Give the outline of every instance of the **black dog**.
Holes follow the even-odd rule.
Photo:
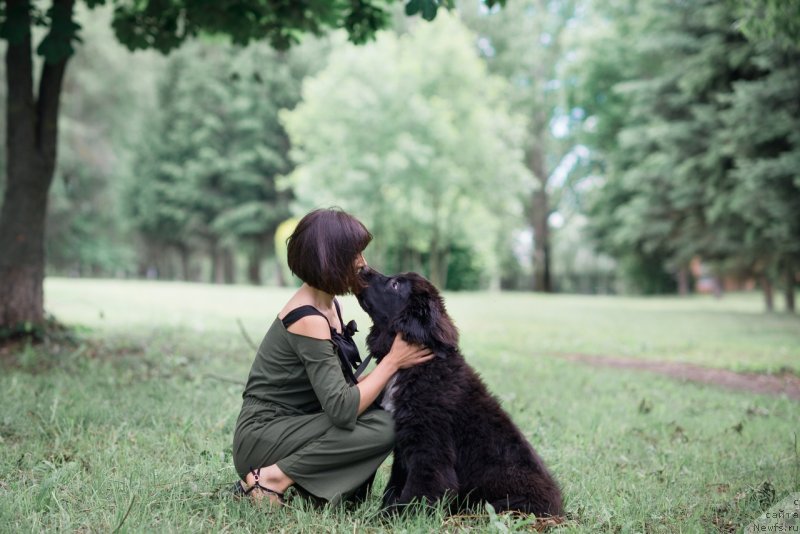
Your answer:
[[[357,294],[358,301],[374,322],[366,341],[371,355],[379,361],[389,351],[396,333],[401,333],[407,342],[427,345],[437,356],[428,363],[399,371],[387,386],[381,404],[395,416],[396,442],[391,476],[384,494],[383,505],[392,512],[416,500],[427,504],[446,498],[452,509],[473,508],[488,501],[496,511],[515,511],[543,516],[563,515],[560,489],[540,458],[459,352],[457,331],[436,288],[416,272],[387,277],[371,269],[361,272],[366,287]]]

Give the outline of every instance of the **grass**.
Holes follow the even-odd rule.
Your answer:
[[[729,294],[719,301],[711,296],[640,298],[476,292],[448,294],[446,300],[449,310],[460,329],[465,353],[503,359],[507,353],[533,357],[557,354],[580,353],[691,362],[707,366],[775,373],[786,369],[800,375],[800,317],[781,313],[765,314],[759,294]],[[293,291],[286,289],[156,282],[47,279],[48,310],[65,319],[109,331],[150,328],[154,325],[184,328],[201,334],[211,332],[227,334],[238,332],[237,319],[241,320],[253,337],[261,335]],[[347,315],[362,325],[361,340],[370,322],[352,297],[344,297],[343,302]]]
[[[528,529],[526,522],[506,516],[413,515],[387,524],[378,519],[379,492],[388,476],[388,461],[379,472],[376,495],[362,508],[313,510],[296,500],[285,510],[266,512],[227,497],[223,489],[234,480],[230,444],[242,387],[254,353],[238,330],[237,318],[257,343],[291,291],[272,288],[224,287],[170,283],[47,279],[47,308],[63,321],[86,325],[85,340],[78,346],[19,347],[5,358],[0,386],[0,531],[65,530],[71,531],[422,532],[446,531],[499,532]],[[563,486],[569,521],[554,532],[728,532],[745,525],[773,502],[800,488],[800,460],[796,434],[800,424],[799,404],[786,398],[737,393],[636,372],[589,367],[549,356],[571,352],[686,361],[715,366],[766,371],[800,370],[800,319],[762,313],[757,295],[736,295],[722,299],[642,299],[478,293],[447,294],[447,305],[461,330],[463,351],[540,453]],[[347,316],[355,318],[366,333],[368,321],[350,297],[344,303]]]

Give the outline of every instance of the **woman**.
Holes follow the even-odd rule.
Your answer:
[[[235,488],[236,493],[251,495],[257,502],[267,495],[271,504],[282,504],[285,490],[295,484],[299,490],[330,502],[365,497],[377,469],[392,449],[394,440],[393,423],[390,414],[371,405],[396,371],[429,361],[433,355],[425,348],[408,344],[398,335],[391,350],[367,377],[356,381],[349,365],[358,363],[358,352],[352,340],[355,324],[344,325],[335,296],[357,291],[360,287],[359,272],[366,264],[362,254],[372,237],[361,222],[341,210],[316,210],[303,217],[288,241],[288,265],[304,283],[283,308],[269,329],[257,352],[243,395],[243,403],[234,434],[233,457],[236,469],[242,480]]]

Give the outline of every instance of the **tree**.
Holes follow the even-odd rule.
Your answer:
[[[248,256],[248,273],[251,283],[261,283],[260,270],[263,257],[272,251],[272,241],[277,225],[288,217],[288,192],[275,189],[276,177],[290,171],[288,137],[278,121],[278,109],[294,107],[299,99],[300,82],[311,66],[327,54],[316,42],[281,54],[263,45],[252,45],[244,49],[215,43],[191,43],[171,57],[159,89],[159,113],[149,119],[149,134],[136,150],[137,162],[125,196],[134,225],[149,244],[157,248],[169,247],[179,253],[183,278],[190,279],[190,256],[203,245],[211,256],[211,282],[233,281],[233,260],[236,249],[245,248]]]
[[[722,99],[726,106],[722,116],[725,127],[720,132],[719,138],[727,157],[734,161],[731,176],[733,183],[729,209],[742,217],[745,229],[738,237],[738,255],[762,281],[767,308],[772,309],[772,279],[780,280],[784,289],[787,311],[795,311],[796,274],[800,268],[800,149],[800,71],[800,45],[788,46],[767,42],[757,46],[752,62],[758,67],[757,74],[734,84],[733,91]]]
[[[773,309],[771,276],[780,276],[783,280],[787,311],[795,312],[795,290],[800,259],[800,223],[796,215],[800,210],[800,108],[796,97],[800,88],[800,0],[733,0],[740,16],[740,27],[745,36],[757,45],[756,61],[762,74],[759,78],[739,82],[729,100],[730,109],[725,118],[732,131],[739,135],[726,136],[728,150],[736,165],[734,175],[738,182],[735,204],[752,226],[745,238],[751,255],[771,258],[773,262],[762,263],[762,281],[767,309]],[[744,143],[743,139],[752,139],[753,143]]]
[[[49,191],[56,163],[60,99],[65,71],[79,38],[80,27],[74,20],[75,0],[53,0],[45,13],[31,0],[4,0],[0,5],[0,38],[7,40],[6,59],[7,105],[6,120],[7,143],[6,184],[0,216],[0,328],[9,329],[20,323],[41,323],[43,319],[43,289],[45,217]],[[387,23],[388,15],[383,2],[367,0],[346,3],[328,2],[265,0],[249,2],[184,0],[173,2],[115,2],[113,26],[118,39],[131,49],[153,48],[165,53],[177,47],[188,38],[207,33],[226,35],[236,44],[245,44],[252,40],[265,39],[278,48],[287,48],[304,33],[319,33],[328,28],[345,28],[353,42],[364,42]],[[44,36],[35,49],[43,59],[38,89],[34,92],[33,27],[44,28]],[[409,1],[428,18],[436,15],[430,8],[431,0]],[[105,0],[86,0],[86,5],[93,7],[104,4]]]
[[[284,116],[298,166],[290,178],[298,212],[321,206],[338,205],[360,217],[378,238],[371,247],[371,261],[388,270],[423,270],[435,284],[446,288],[451,255],[465,249],[481,263],[484,271],[496,278],[501,234],[506,233],[501,221],[510,213],[521,217],[520,195],[533,184],[523,164],[520,143],[521,126],[511,118],[500,99],[505,90],[502,79],[489,76],[473,45],[475,37],[452,16],[438,17],[434,23],[414,27],[407,35],[382,32],[375,43],[364,47],[343,46],[332,53],[328,67],[304,84],[302,104]]]
[[[156,113],[152,113],[147,121],[147,133],[135,146],[129,179],[125,180],[124,209],[132,227],[143,238],[146,251],[144,261],[140,261],[139,273],[154,272],[161,276],[165,275],[164,265],[154,265],[156,258],[169,249],[175,250],[180,257],[181,275],[184,280],[191,280],[190,263],[193,241],[198,237],[191,232],[195,223],[192,210],[199,200],[214,201],[203,196],[182,166],[187,159],[197,171],[197,162],[191,160],[201,148],[192,135],[208,111],[190,101],[195,95],[186,91],[186,86],[192,84],[191,57],[184,49],[183,53],[171,57],[158,84]]]
[[[568,25],[575,15],[576,2],[572,0],[517,0],[502,10],[490,10],[478,5],[477,10],[464,7],[467,24],[479,33],[478,47],[491,72],[508,80],[509,96],[513,112],[526,118],[525,162],[538,184],[531,194],[528,205],[528,214],[534,235],[533,277],[533,290],[549,292],[554,290],[551,269],[551,234],[549,220],[562,186],[557,179],[559,168],[574,146],[561,130],[569,120],[570,110],[565,109],[563,94],[564,84],[560,76],[560,66],[565,53],[565,36]]]
[[[800,232],[796,215],[800,209],[798,178],[800,109],[796,97],[800,89],[797,47],[779,41],[750,42],[736,29],[734,16],[725,4],[711,1],[680,3],[658,0],[635,4],[622,0],[610,0],[601,6],[606,15],[590,21],[595,31],[583,48],[584,59],[578,61],[580,81],[573,95],[587,112],[585,139],[602,157],[606,182],[596,193],[591,213],[593,230],[601,245],[640,278],[642,289],[665,288],[665,271],[685,289],[686,277],[681,275],[693,257],[699,257],[719,274],[734,273],[761,278],[768,309],[772,307],[772,278],[781,272],[790,308],[793,301]]]
[[[735,236],[744,223],[726,204],[730,198],[732,161],[722,149],[716,135],[722,129],[720,96],[729,92],[734,82],[750,74],[750,46],[732,26],[732,20],[724,5],[709,1],[680,4],[657,0],[632,6],[625,2],[611,3],[612,21],[593,20],[601,28],[585,46],[586,60],[576,62],[584,80],[581,105],[587,112],[586,124],[592,124],[587,141],[604,154],[606,183],[597,193],[592,211],[594,232],[604,249],[618,258],[638,280],[639,288],[646,291],[671,290],[674,286],[666,275],[667,271],[675,281],[695,255],[717,263],[737,254]],[[613,28],[605,32],[604,23]]]

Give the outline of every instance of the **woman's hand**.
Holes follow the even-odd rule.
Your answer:
[[[398,369],[406,369],[426,362],[430,360],[434,357],[433,353],[426,347],[414,344],[410,344],[405,341],[400,333],[397,333],[389,353],[384,357],[384,361],[388,359],[391,364]]]

